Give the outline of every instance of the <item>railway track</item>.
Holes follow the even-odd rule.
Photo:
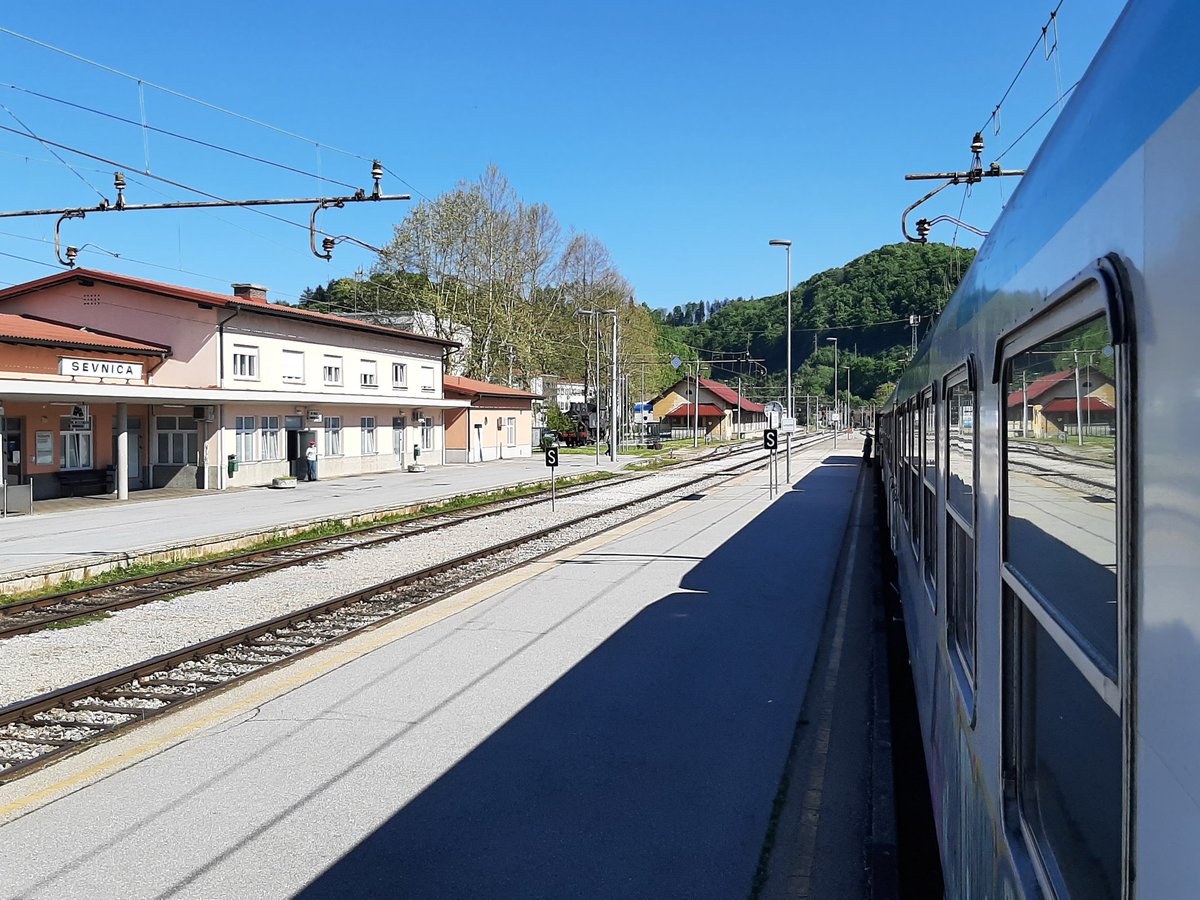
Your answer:
[[[99,586],[63,592],[35,599],[0,606],[0,640],[31,633],[94,616],[98,616],[146,604],[186,592],[209,589],[359,549],[377,546],[492,516],[536,502],[543,502],[550,492],[548,488],[519,498],[490,501],[463,510],[434,512],[397,522],[366,526],[334,536],[312,538],[277,547],[254,550],[217,559],[185,565],[149,575],[121,579]],[[600,490],[631,480],[627,477],[607,480],[560,491],[559,496],[565,499]],[[716,457],[703,457],[683,466],[710,463]],[[733,450],[725,456],[746,452],[747,448]]]
[[[525,533],[417,571],[110,672],[0,709],[0,783],[10,781],[70,753],[250,677],[292,661],[328,645],[433,604],[439,600],[624,523],[696,492],[704,483],[724,480],[766,464],[765,458],[757,457],[718,471],[705,473],[609,508],[601,515],[591,512],[533,533]]]

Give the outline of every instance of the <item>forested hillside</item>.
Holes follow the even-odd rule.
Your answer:
[[[883,246],[835,269],[820,272],[795,286],[792,292],[794,395],[814,394],[829,397],[833,383],[834,345],[830,338],[837,338],[840,364],[839,392],[845,395],[846,366],[850,366],[850,392],[853,398],[867,402],[887,394],[909,356],[912,338],[910,316],[920,316],[917,334],[919,340],[947,302],[975,255],[974,250],[933,243],[925,245],[908,243]],[[762,298],[721,303],[698,324],[673,328],[683,343],[703,350],[702,356],[729,357],[743,355],[764,360],[769,375],[752,379],[748,367],[730,366],[714,370],[714,377],[729,380],[740,368],[760,399],[780,398],[786,375],[786,292]],[[695,317],[711,306],[700,302],[661,314],[668,323],[680,309]]]

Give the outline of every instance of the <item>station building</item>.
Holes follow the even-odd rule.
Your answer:
[[[689,437],[694,424],[698,421],[700,432],[706,436],[720,439],[741,438],[761,432],[768,426],[764,405],[749,401],[735,390],[720,382],[702,377],[699,381],[699,397],[693,397],[696,387],[694,378],[683,378],[668,388],[653,401],[653,414],[655,418],[670,426],[674,437]]]
[[[443,380],[446,397],[464,399],[470,404],[468,408],[448,410],[445,414],[446,457],[448,462],[478,462],[509,458],[532,456],[533,404],[540,396],[523,390],[458,376],[446,375]]]
[[[310,440],[317,443],[320,477],[400,470],[413,463],[436,465],[445,463],[444,412],[469,406],[466,399],[447,399],[443,393],[443,358],[455,342],[268,302],[266,288],[240,283],[227,295],[86,269],[74,269],[0,290],[0,411],[5,481],[10,485],[32,485],[33,498],[170,486],[219,489],[231,484],[258,485],[298,472]]]

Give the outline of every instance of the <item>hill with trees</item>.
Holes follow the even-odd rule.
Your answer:
[[[917,339],[923,336],[947,302],[973,259],[976,251],[937,243],[925,244],[902,243],[880,247],[842,266],[817,273],[792,288],[793,394],[830,397],[833,383],[834,349],[830,337],[838,340],[839,366],[850,366],[852,402],[869,402],[887,397],[909,357],[912,343],[911,315],[919,317]],[[756,399],[781,399],[786,381],[786,292],[771,296],[712,304],[689,304],[660,314],[665,324],[678,320],[677,312],[699,321],[671,328],[682,342],[704,357],[745,357],[763,359],[769,375],[754,377],[749,367],[727,366],[713,375],[727,380],[740,373]],[[845,368],[839,376],[839,393],[845,398]]]

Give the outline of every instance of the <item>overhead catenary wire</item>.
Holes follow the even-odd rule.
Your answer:
[[[995,120],[999,117],[1001,108],[1022,74],[1039,45],[1043,44],[1047,30],[1055,21],[1058,13],[1065,0],[1059,0],[1058,4],[1050,14],[1047,24],[1043,27],[1004,93],[982,125],[977,131],[982,132]]]
[[[50,147],[23,121],[10,109],[0,102],[0,107],[24,129],[26,135],[42,143],[51,154],[74,173],[78,179],[90,188],[103,200],[104,196],[101,191],[92,184],[73,166],[61,157],[54,149]]]
[[[238,150],[222,145],[151,125],[78,103],[17,85],[9,83],[2,86],[22,93],[116,121],[142,128],[143,130],[163,135],[293,173],[351,189],[356,189],[355,185]]]
[[[1024,138],[1051,112],[1059,105],[1061,101],[1066,95],[1071,93],[1081,82],[1078,80],[1071,85],[1048,107],[1009,145],[996,157],[997,163],[1001,159],[1009,152]]]

